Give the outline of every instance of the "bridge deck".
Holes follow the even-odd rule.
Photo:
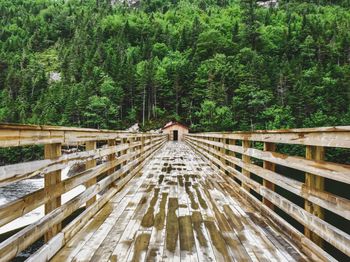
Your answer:
[[[89,223],[54,257],[53,261],[154,261],[297,261],[307,260],[306,256],[297,249],[287,237],[269,224],[252,205],[238,195],[226,179],[216,172],[184,143],[168,142],[150,161],[143,169],[141,173],[135,177],[99,211]]]

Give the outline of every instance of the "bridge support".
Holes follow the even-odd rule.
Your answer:
[[[276,146],[274,143],[264,142],[264,151],[268,151],[273,152],[276,150]],[[268,161],[263,161],[263,168],[268,170],[275,171],[275,164]],[[263,179],[263,185],[267,188],[273,191],[275,191],[275,185],[271,182],[265,179]],[[269,208],[274,209],[274,205],[268,200],[264,197],[263,199],[263,203],[269,207]]]
[[[97,148],[96,143],[96,141],[87,141],[85,145],[85,150],[87,151],[94,150]],[[96,161],[94,158],[93,160],[87,161],[85,165],[85,168],[86,170],[92,168],[96,166]],[[85,183],[86,188],[87,188],[95,184],[96,184],[97,180],[96,176]],[[94,196],[86,202],[86,207],[91,206],[96,200],[96,196]]]
[[[107,143],[109,148],[110,147],[117,145],[116,144],[116,140],[114,139],[110,140],[109,139]],[[108,161],[111,162],[115,160],[116,158],[116,154],[114,153],[109,155],[108,156]],[[110,169],[107,173],[109,175],[113,173],[114,171],[115,173],[116,167],[114,167]]]
[[[46,192],[46,194],[50,196],[50,200],[45,204],[45,214],[47,214],[54,210],[60,206],[61,206],[61,196],[57,197],[53,197],[55,185],[59,184],[61,181],[61,169],[47,174],[44,177],[44,185]],[[45,159],[56,159],[61,156],[61,143],[56,143],[54,144],[45,144],[44,151]],[[61,229],[61,223],[57,223],[59,224],[54,225],[45,233],[44,238],[45,242],[47,242],[58,233]]]
[[[324,178],[313,174],[305,173],[305,184],[309,189],[313,190],[324,191]],[[320,146],[306,146],[306,159],[314,160],[319,161],[323,161],[325,154],[325,148]],[[317,205],[305,199],[305,210],[318,217],[324,220],[324,209]],[[323,239],[309,229],[305,227],[304,232],[307,237],[317,244],[322,247],[323,245]]]
[[[243,163],[242,174],[245,176],[249,178],[250,176],[250,172],[246,169],[244,167],[244,163],[251,163],[251,159],[249,155],[244,153],[250,148],[251,142],[248,140],[243,140],[242,143],[243,150],[242,159]],[[250,192],[250,187],[244,183],[241,184],[243,184],[243,188]]]

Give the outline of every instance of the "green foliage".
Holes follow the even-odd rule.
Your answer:
[[[234,122],[232,112],[229,107],[225,106],[217,106],[215,102],[206,100],[201,104],[201,110],[195,113],[195,114],[198,119],[199,126],[194,125],[193,128],[200,130],[213,131],[221,131],[230,130],[234,127]]]
[[[0,0],[0,121],[43,124],[52,124],[107,128],[124,128],[136,122],[144,123],[144,127],[154,128],[159,127],[169,120],[177,119],[193,126],[194,130],[241,130],[304,127],[350,124],[350,22],[349,1],[279,1],[279,6],[275,8],[260,7],[252,0],[232,1],[215,0],[144,1],[137,7],[129,7],[121,2],[111,6],[109,1],[78,1],[24,0],[18,1]],[[52,72],[60,73],[61,80],[49,79]]]
[[[92,127],[105,129],[110,128],[118,128],[118,122],[114,119],[117,119],[118,114],[118,110],[114,107],[112,102],[111,102],[110,98],[104,96],[100,97],[95,95],[88,99],[87,109],[83,116],[85,116],[87,125]]]

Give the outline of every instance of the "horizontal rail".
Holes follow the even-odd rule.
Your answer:
[[[350,126],[342,126],[340,127],[335,127],[306,129],[274,130],[269,131],[263,130],[251,132],[218,133],[209,133],[191,134],[192,136],[196,136],[210,138],[220,138],[240,140],[251,141],[267,142],[274,143],[291,144],[306,145],[316,146],[333,147],[350,148],[350,139],[349,134],[350,130]]]
[[[245,189],[230,176],[226,178],[228,182],[225,186],[228,186],[231,190],[231,195],[240,194],[238,195],[242,196],[251,203],[258,208],[262,215],[278,228],[283,230],[290,237],[295,241],[295,244],[311,258],[315,261],[327,261],[334,262],[338,261],[331,256],[321,248],[301,233],[282,218],[276,213],[272,212],[270,208],[265,205],[261,205],[261,201],[256,198],[251,196],[250,191]],[[225,176],[225,172],[217,167],[212,161],[211,166],[223,175]],[[204,157],[209,160],[205,155],[198,151],[195,147],[194,149]]]
[[[136,143],[126,144],[122,144],[115,146],[106,147],[88,151],[83,151],[75,153],[64,155],[56,159],[49,159],[33,161],[22,163],[5,166],[0,166],[0,186],[3,186],[39,175],[44,175],[48,173],[62,169],[68,165],[73,165],[75,164],[89,161],[107,156],[111,154],[119,153],[124,150],[133,148],[141,145],[141,141]],[[150,140],[149,139],[145,141],[146,145]]]
[[[264,151],[257,149],[253,148],[249,148],[245,150],[240,146],[234,145],[225,145],[225,143],[221,142],[212,141],[200,138],[194,137],[191,139],[209,145],[224,148],[233,152],[250,156],[261,160],[268,161],[272,163],[280,165],[302,171],[310,173],[344,183],[350,184],[350,165],[333,163],[332,162],[309,160],[301,157],[291,156],[285,154],[274,152]]]
[[[263,168],[257,165],[252,164],[248,163],[244,163],[241,159],[235,157],[229,156],[222,154],[216,150],[208,147],[209,146],[203,146],[197,143],[193,142],[191,144],[198,146],[211,154],[219,157],[235,165],[245,169],[250,172],[255,174],[262,178],[271,182],[278,186],[304,198],[329,210],[349,220],[350,220],[350,201],[346,199],[333,194],[322,191],[316,189],[308,188],[303,183],[293,179],[284,176],[272,171]],[[231,171],[237,171],[229,166],[225,167],[221,162],[217,162],[222,166]]]
[[[19,146],[38,145],[59,143],[65,145],[69,145],[80,144],[89,141],[98,141],[115,140],[121,138],[137,136],[136,133],[132,133],[123,131],[117,131],[103,130],[79,128],[57,127],[44,126],[26,125],[18,125],[0,124],[0,147],[10,147]],[[149,137],[155,137],[159,134],[145,133],[144,136]]]
[[[324,178],[333,180],[342,183],[347,187],[350,183],[350,165],[334,163],[324,160],[325,147],[349,148],[350,134],[350,127],[335,127],[333,128],[323,128],[269,131],[223,133],[202,133],[185,135],[185,142],[207,159],[217,168],[226,175],[231,184],[241,185],[239,191],[249,198],[251,202],[259,203],[259,208],[264,210],[264,214],[271,217],[305,244],[302,248],[306,250],[314,250],[322,259],[329,260],[328,256],[318,246],[322,247],[325,240],[346,255],[350,256],[350,235],[324,220],[324,210],[328,210],[350,221],[350,200],[334,193],[326,192],[324,184]],[[276,152],[275,143],[305,145],[306,157],[298,157]],[[305,172],[305,181],[300,181],[278,173],[275,168],[275,164]],[[300,232],[273,211],[276,206],[304,226],[305,237],[300,238]],[[296,195],[303,198],[305,202],[304,209],[281,194],[275,192],[275,185]],[[253,141],[264,143],[264,151],[250,146]],[[253,191],[262,197],[260,202],[252,193]],[[260,178],[262,182],[253,178],[251,173]],[[254,161],[250,158],[261,160],[264,163]]]
[[[44,126],[16,125],[0,125],[0,147],[10,147],[41,144],[45,146],[45,159],[10,165],[0,167],[0,188],[39,175],[45,177],[45,187],[0,206],[0,226],[4,226],[18,218],[45,204],[45,214],[42,218],[0,243],[0,261],[10,260],[41,237],[44,236],[47,243],[63,238],[65,243],[73,236],[77,229],[82,227],[96,212],[138,172],[145,162],[151,156],[166,142],[167,136],[162,134],[146,133],[133,133],[117,131]],[[64,180],[61,180],[61,170],[76,164],[85,165],[85,169]],[[85,186],[85,190],[64,204],[60,204],[62,195],[81,185]],[[61,230],[61,222],[79,208],[85,205],[86,210],[64,228]],[[80,150],[85,146],[85,151],[62,155],[62,145],[79,145]],[[54,254],[53,247],[46,244],[41,248],[47,253]],[[100,198],[96,199],[96,194],[101,194]],[[96,148],[98,140],[100,148]],[[39,254],[44,255],[39,252],[34,257]]]

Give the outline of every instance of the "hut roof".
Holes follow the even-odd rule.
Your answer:
[[[183,127],[183,128],[190,129],[185,125],[175,121],[171,121],[167,123],[162,129],[163,130],[175,125],[179,125]]]

